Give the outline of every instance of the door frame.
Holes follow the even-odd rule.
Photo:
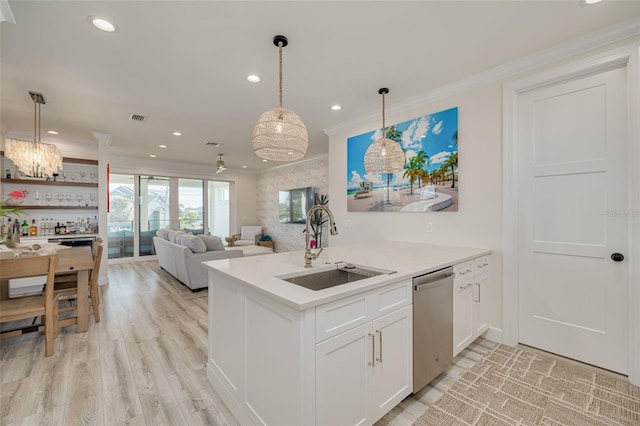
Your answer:
[[[640,42],[629,45],[531,75],[504,85],[503,90],[503,243],[503,321],[502,340],[505,345],[516,346],[519,341],[519,298],[519,266],[519,225],[518,208],[520,200],[516,189],[520,178],[518,166],[519,155],[517,134],[518,98],[521,93],[560,82],[596,73],[619,66],[627,68],[628,119],[628,138],[629,199],[630,211],[626,212],[630,234],[628,253],[629,266],[628,287],[628,354],[629,364],[628,369],[630,382],[640,386],[640,357],[636,357],[640,350],[640,128],[637,118],[640,114],[640,69],[639,64]]]

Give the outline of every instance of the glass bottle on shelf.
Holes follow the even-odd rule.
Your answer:
[[[37,227],[35,219],[32,219],[32,223],[30,227],[29,228],[29,236],[37,236],[38,234],[38,227]]]
[[[25,218],[21,226],[21,235],[24,236],[29,236],[29,226],[26,220]]]

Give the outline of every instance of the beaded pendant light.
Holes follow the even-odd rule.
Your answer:
[[[364,161],[366,173],[379,174],[387,173],[387,204],[389,204],[389,190],[391,174],[403,170],[405,162],[405,155],[400,145],[396,142],[386,137],[387,130],[385,124],[385,94],[389,93],[389,88],[382,88],[377,92],[382,95],[382,137],[369,146],[365,152]]]
[[[302,159],[306,153],[308,145],[308,136],[305,124],[295,112],[283,107],[282,96],[282,70],[283,66],[282,55],[283,47],[287,46],[288,40],[285,36],[277,35],[272,42],[279,48],[279,106],[270,109],[263,113],[259,119],[254,129],[252,140],[254,152],[257,156],[267,160],[276,161],[289,161]]]
[[[34,140],[32,141],[13,139],[7,139],[5,156],[13,162],[21,172],[30,177],[42,177],[51,176],[62,168],[62,155],[56,146],[51,144],[41,142],[40,137],[40,105],[45,103],[42,93],[28,91],[34,103]]]

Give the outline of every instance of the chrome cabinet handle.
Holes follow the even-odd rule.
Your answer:
[[[375,359],[379,362],[382,363],[383,361],[382,353],[383,349],[382,336],[382,331],[380,330],[376,330],[376,333],[379,333],[379,341],[380,345],[379,352],[379,358]]]
[[[480,288],[481,284],[480,283],[476,283],[476,284],[478,287],[478,296],[476,302],[479,303],[480,303],[481,299],[481,286]]]
[[[487,264],[489,263],[485,263],[481,265],[478,265],[478,268],[482,268],[489,265]]]
[[[372,347],[372,361],[368,363],[371,367],[375,366],[375,360],[376,362],[375,355],[375,337],[373,334],[369,333],[368,334],[370,337],[371,335]]]

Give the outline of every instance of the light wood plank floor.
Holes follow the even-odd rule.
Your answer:
[[[192,293],[159,268],[156,261],[109,265],[110,285],[101,287],[101,323],[95,324],[92,316],[89,332],[76,334],[75,327],[64,328],[55,342],[55,356],[44,357],[44,337],[35,333],[0,341],[0,424],[67,425],[85,424],[98,425],[128,424],[147,425],[236,425],[236,421],[206,379],[207,341],[207,291]],[[483,357],[495,343],[479,339],[455,359],[455,363],[429,386],[404,401],[379,421],[379,425],[407,425],[412,423],[455,382],[461,373]]]

